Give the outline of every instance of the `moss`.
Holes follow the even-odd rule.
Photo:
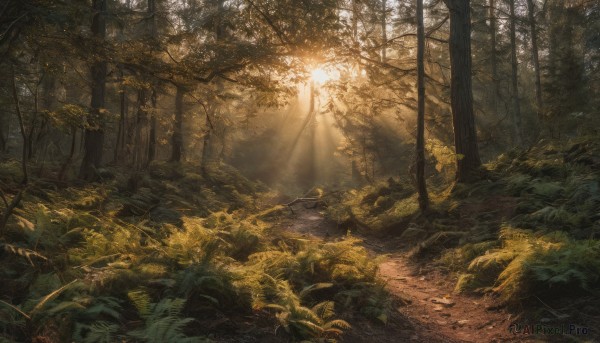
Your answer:
[[[454,290],[455,293],[471,292],[481,288],[489,286],[482,282],[477,276],[473,274],[466,273],[464,274],[460,274],[456,283]]]
[[[5,182],[3,183],[10,184],[15,183],[21,181],[23,176],[21,162],[17,160],[10,159],[8,160],[4,160],[0,162],[0,181]]]

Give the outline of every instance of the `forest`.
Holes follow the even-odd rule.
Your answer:
[[[1,0],[0,5],[0,342],[435,342],[600,342],[600,150],[600,2],[593,0]]]

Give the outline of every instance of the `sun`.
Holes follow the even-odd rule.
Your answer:
[[[334,69],[316,68],[311,71],[311,80],[318,84],[323,84],[329,81],[338,79],[339,77],[339,72]]]

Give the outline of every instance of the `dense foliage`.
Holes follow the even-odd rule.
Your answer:
[[[356,323],[385,324],[395,315],[388,289],[377,275],[381,261],[361,238],[386,239],[383,250],[398,251],[456,281],[456,293],[491,293],[513,312],[552,307],[573,298],[569,306],[594,302],[600,287],[599,205],[600,2],[583,0],[161,0],[3,0],[0,13],[0,341],[79,342],[149,341],[153,342],[298,340],[335,341]],[[314,237],[295,232],[286,220],[309,221],[293,212],[292,204],[309,204],[305,209],[326,222],[326,235]],[[592,305],[584,307],[582,316],[598,316]]]

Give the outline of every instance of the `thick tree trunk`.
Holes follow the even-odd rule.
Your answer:
[[[201,168],[203,173],[207,172],[206,166],[213,161],[215,153],[214,155],[215,138],[216,134],[215,130],[216,126],[216,117],[219,105],[217,101],[209,107],[211,108],[206,112],[206,130],[203,142],[203,148],[201,160]],[[225,10],[224,6],[225,0],[215,0],[212,3],[217,14],[213,24],[213,29],[215,38],[218,42],[223,40],[226,35],[225,27],[222,18]],[[216,82],[216,88],[218,93],[223,92],[223,86],[222,81],[218,79]]]
[[[182,157],[183,147],[183,134],[182,130],[183,126],[183,102],[184,98],[185,90],[182,86],[177,86],[176,94],[175,99],[175,120],[173,129],[172,142],[172,151],[170,160],[174,162],[180,162]]]
[[[98,176],[96,170],[101,165],[103,152],[104,130],[104,115],[103,113],[105,105],[105,88],[107,69],[107,63],[104,61],[93,62],[91,69],[92,84],[91,101],[91,108],[88,120],[88,127],[85,131],[84,136],[84,155],[83,160],[79,174],[79,178],[90,181],[95,180]],[[106,23],[105,16],[107,9],[107,0],[93,0],[92,9],[94,10],[91,28],[91,32],[96,39],[101,42],[105,39],[106,31]]]
[[[417,88],[418,93],[417,130],[416,153],[416,175],[419,206],[422,212],[428,209],[429,203],[426,185],[425,172],[425,153],[424,140],[425,118],[425,76],[424,61],[425,39],[423,13],[423,0],[417,0]]]
[[[455,151],[457,155],[457,167],[456,178],[457,182],[469,182],[476,179],[478,170],[481,164],[479,155],[473,108],[472,82],[471,75],[472,68],[471,43],[470,1],[464,0],[444,0],[450,11],[450,31],[449,44],[451,67],[451,103],[455,143]]]
[[[528,15],[530,27],[531,40],[532,46],[532,56],[534,68],[535,77],[536,97],[536,106],[537,114],[539,122],[543,121],[542,120],[543,112],[543,103],[541,81],[540,71],[539,56],[537,40],[537,26],[535,18],[535,9],[533,0],[527,0],[528,10]]]
[[[511,52],[511,73],[512,89],[513,111],[513,123],[514,135],[513,144],[520,147],[523,143],[522,126],[518,82],[518,64],[516,50],[517,52],[516,41],[516,25],[515,4],[515,0],[509,0],[510,16],[510,30]]]

